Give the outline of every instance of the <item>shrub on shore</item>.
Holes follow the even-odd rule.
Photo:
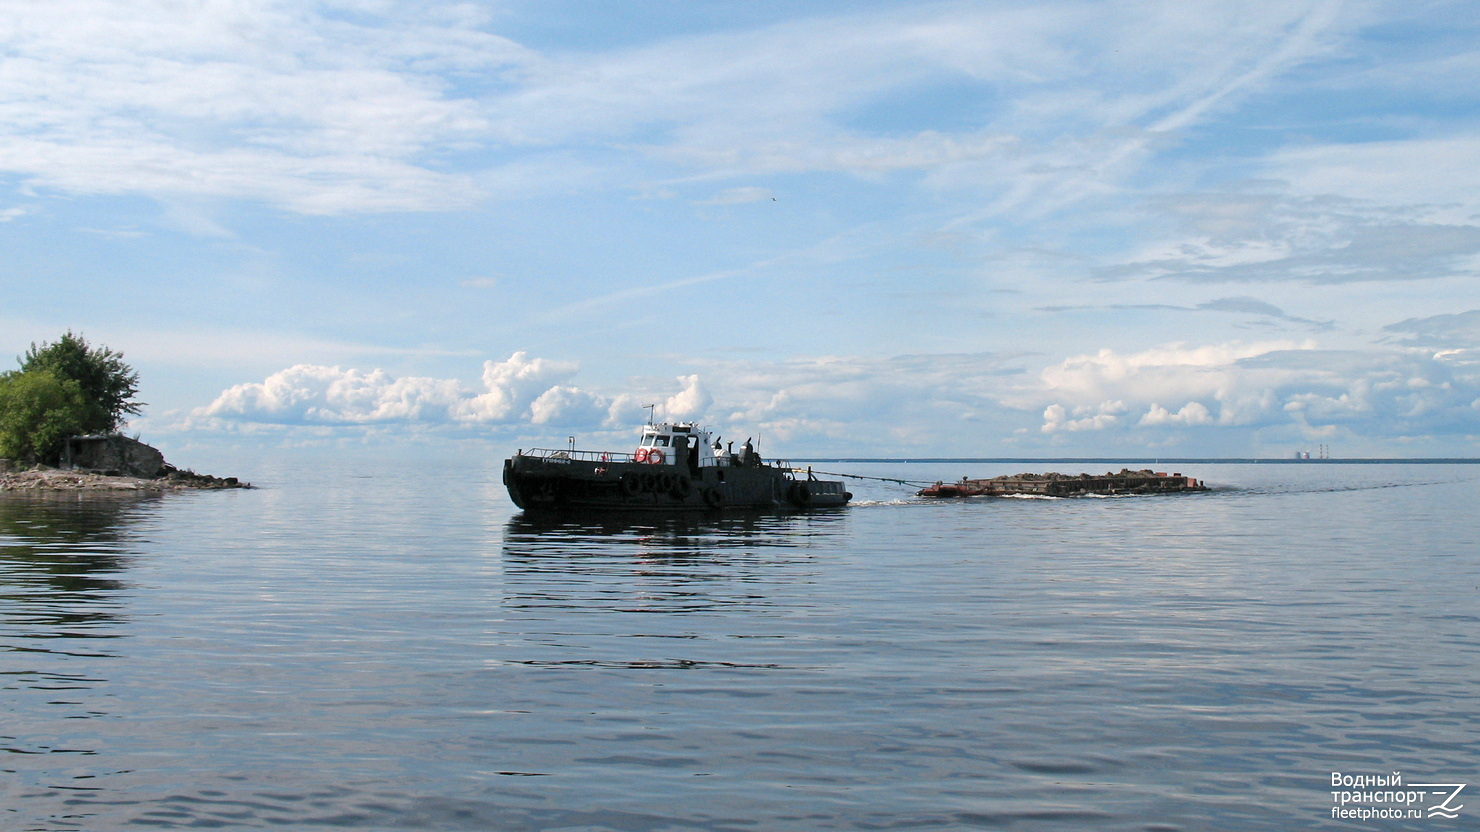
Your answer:
[[[117,431],[127,421],[127,416],[140,414],[142,404],[132,401],[138,390],[138,374],[122,360],[122,354],[104,346],[93,347],[82,337],[68,331],[55,342],[32,343],[26,354],[19,359],[21,372],[49,371],[59,378],[76,381],[91,411],[82,429],[82,433],[105,434]]]
[[[0,457],[22,460],[27,462],[52,461],[58,456],[65,438],[82,434],[95,415],[77,381],[63,378],[48,370],[35,370],[28,372],[9,372],[0,377]]]
[[[138,374],[122,360],[122,354],[105,347],[91,347],[83,337],[68,331],[55,342],[32,343],[26,354],[19,359],[20,370],[0,374],[0,457],[36,462],[55,462],[65,439],[72,436],[114,433],[124,424],[127,416],[139,414],[142,404],[133,400],[138,388]]]

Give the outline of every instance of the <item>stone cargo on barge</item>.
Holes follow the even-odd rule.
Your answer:
[[[937,498],[1030,495],[1060,497],[1093,494],[1102,495],[1125,494],[1172,493],[1207,490],[1206,485],[1194,478],[1177,473],[1170,474],[1148,470],[1132,471],[1124,468],[1120,473],[1066,475],[1052,472],[1043,474],[1028,473],[984,479],[963,479],[952,483],[938,482],[917,492],[917,496]]]
[[[622,452],[537,449],[521,450],[504,462],[503,481],[514,504],[527,511],[626,510],[668,510],[809,508],[845,505],[852,496],[839,481],[820,480],[806,471],[796,471],[783,462],[765,463],[748,440],[737,453],[714,439],[712,433],[693,422],[645,424],[639,446],[631,453]]]

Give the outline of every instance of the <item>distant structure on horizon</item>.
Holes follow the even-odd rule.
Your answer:
[[[1318,448],[1316,459],[1321,460],[1330,460],[1329,445],[1321,444]],[[1293,458],[1297,460],[1312,460],[1311,452],[1307,451],[1294,451]]]

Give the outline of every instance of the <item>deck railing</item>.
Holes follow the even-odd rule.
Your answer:
[[[594,462],[636,462],[634,455],[630,453],[560,449],[533,448],[519,451],[519,455],[544,459],[559,459]],[[704,467],[734,467],[738,465],[738,458],[722,456],[705,460],[700,464]],[[769,465],[801,473],[807,469],[793,469],[787,460],[769,460]],[[665,458],[671,459],[671,450],[664,448],[659,448],[665,452]]]
[[[520,455],[545,459],[561,459],[596,462],[633,462],[633,455],[628,453],[601,451],[591,451],[560,449],[547,449],[535,448],[520,451]]]

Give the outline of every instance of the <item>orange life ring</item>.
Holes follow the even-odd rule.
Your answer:
[[[649,451],[647,458],[647,462],[654,464],[662,464],[664,460],[664,454],[660,449],[654,448]]]
[[[636,450],[633,456],[634,461],[639,463],[648,462],[650,451],[647,447],[641,447]]]

